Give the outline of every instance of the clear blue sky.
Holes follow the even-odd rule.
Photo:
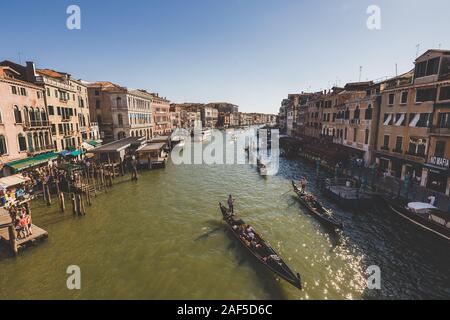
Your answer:
[[[40,68],[51,68],[67,72],[89,81],[108,80],[133,88],[143,88],[157,92],[175,102],[229,101],[240,105],[242,111],[277,112],[281,99],[289,93],[329,88],[338,80],[339,85],[359,79],[359,66],[363,66],[362,80],[395,75],[395,62],[400,72],[409,71],[416,54],[416,44],[421,43],[421,51],[430,48],[450,49],[450,0],[320,0],[316,1],[286,0],[93,0],[85,1],[47,0],[0,1],[1,59],[17,60],[20,51],[22,62],[33,59]],[[82,14],[82,30],[69,31],[66,27],[66,7],[71,4],[80,5]],[[369,31],[366,26],[366,9],[371,3],[381,7],[382,27],[381,31]]]

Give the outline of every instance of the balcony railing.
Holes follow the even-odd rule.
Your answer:
[[[434,127],[430,129],[431,133],[441,135],[450,135],[450,128],[444,128]]]
[[[44,146],[30,147],[28,148],[27,153],[31,155],[42,152],[46,152],[55,150],[55,149],[54,145],[46,145],[48,146]]]
[[[30,129],[35,128],[39,128],[50,127],[51,125],[49,121],[45,120],[27,120],[23,122],[23,126],[26,128]]]
[[[69,122],[71,120],[71,116],[62,116],[62,121],[65,122]]]

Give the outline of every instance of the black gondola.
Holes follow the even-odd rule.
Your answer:
[[[312,195],[302,191],[298,188],[294,181],[291,181],[295,192],[299,198],[300,202],[316,217],[324,224],[335,229],[343,229],[343,223],[337,219],[332,215],[332,211],[330,209],[326,209],[322,204],[318,202],[316,198]]]
[[[253,230],[251,231],[254,235],[254,240],[249,241],[246,237],[246,230],[249,226],[242,220],[238,218],[233,214],[231,214],[229,210],[220,203],[219,204],[224,221],[228,224],[232,233],[247,250],[261,263],[277,275],[297,288],[301,290],[302,288],[300,276],[299,274],[294,274],[291,270],[276,252]]]

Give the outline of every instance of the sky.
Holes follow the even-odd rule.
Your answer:
[[[69,73],[86,81],[109,81],[131,88],[139,88],[158,93],[174,102],[230,102],[240,106],[240,111],[251,112],[277,113],[282,99],[289,93],[323,90],[360,79],[361,65],[361,80],[372,80],[395,75],[397,66],[398,74],[411,70],[418,51],[422,53],[431,48],[450,49],[450,0],[201,0],[90,0],[86,1],[42,0],[7,1],[0,0],[1,20],[0,60],[6,59],[18,62],[34,61],[38,68],[48,68]],[[81,12],[81,30],[69,30],[66,25],[68,5],[79,5]],[[367,7],[376,4],[381,10],[381,30],[370,30],[367,26]]]

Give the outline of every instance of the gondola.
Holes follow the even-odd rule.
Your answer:
[[[330,209],[326,209],[322,204],[317,201],[315,197],[307,193],[300,190],[297,186],[293,180],[292,183],[295,192],[299,198],[300,202],[316,217],[324,224],[329,227],[336,229],[343,229],[343,223],[337,219],[332,215],[332,211]]]
[[[223,219],[227,224],[233,234],[246,249],[261,263],[277,275],[297,288],[301,290],[302,288],[300,274],[294,274],[291,270],[276,252],[253,230],[254,238],[256,240],[257,246],[250,243],[245,237],[245,228],[249,227],[244,221],[238,218],[233,214],[231,214],[229,210],[220,203],[219,203]]]

